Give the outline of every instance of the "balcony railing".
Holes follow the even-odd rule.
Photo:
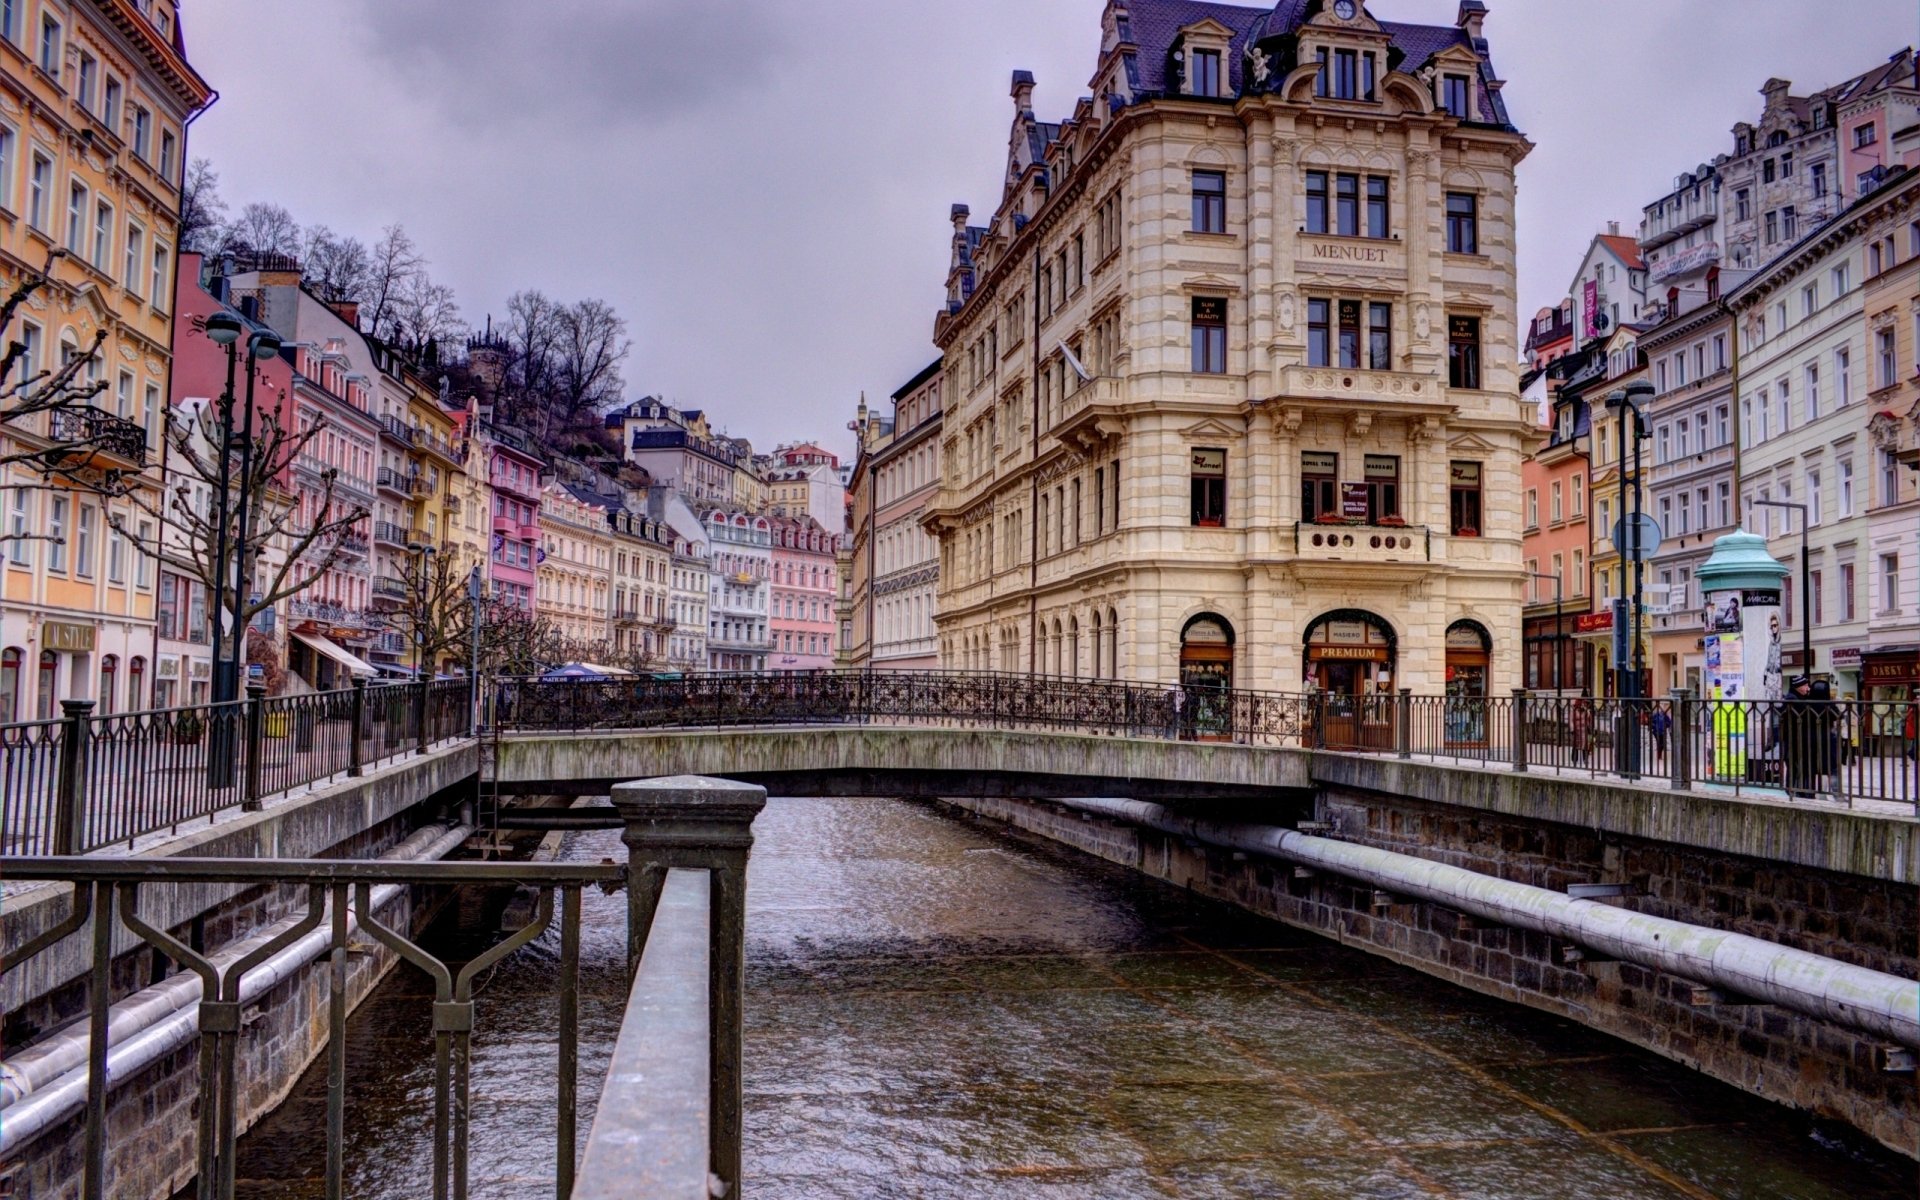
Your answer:
[[[1423,563],[1431,560],[1431,540],[1429,527],[1391,524],[1348,523],[1344,522],[1295,522],[1295,553],[1298,558],[1309,561],[1373,563]]]
[[[389,415],[379,418],[383,432],[409,445],[415,445],[419,435],[419,431],[396,417]]]
[[[52,441],[79,446],[89,446],[141,469],[146,465],[147,445],[145,430],[136,423],[92,407],[73,407],[53,410],[49,416],[49,431]]]
[[[412,536],[407,528],[390,522],[375,522],[373,536],[374,542],[403,547],[407,546]]]
[[[380,489],[392,491],[403,495],[426,494],[429,490],[423,481],[417,476],[396,471],[390,468],[383,467],[378,470],[377,485]]]
[[[386,599],[403,600],[407,597],[407,585],[403,579],[387,576],[381,576],[374,579],[372,583],[372,594],[376,600]]]
[[[1429,404],[1442,402],[1443,384],[1436,376],[1402,372],[1369,370],[1356,368],[1292,366],[1285,369],[1281,383],[1282,394],[1288,397],[1349,401],[1356,400]]]

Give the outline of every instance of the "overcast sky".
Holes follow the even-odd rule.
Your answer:
[[[1014,67],[1035,71],[1040,116],[1057,120],[1087,88],[1098,49],[1100,0],[537,0],[186,0],[184,22],[190,56],[221,98],[193,127],[190,154],[213,159],[230,206],[261,198],[371,242],[386,223],[404,222],[476,326],[518,288],[537,287],[562,300],[604,297],[630,322],[628,391],[710,411],[718,425],[761,446],[805,436],[848,451],[846,426],[861,391],[880,402],[932,358],[931,320],[944,298],[949,204],[964,200],[982,222],[999,199]],[[1627,232],[1675,175],[1729,148],[1731,124],[1758,116],[1760,83],[1777,74],[1803,92],[1863,71],[1914,40],[1916,0],[1491,0],[1487,32],[1512,115],[1537,148],[1520,170],[1521,317],[1561,298],[1589,237],[1612,218]],[[1371,0],[1381,19],[1451,24],[1457,0]]]

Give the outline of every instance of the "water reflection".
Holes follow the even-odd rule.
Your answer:
[[[1792,1115],[1558,1019],[1485,1000],[1366,956],[1003,832],[892,801],[774,800],[759,821],[749,884],[746,1179],[755,1200],[837,1197],[1508,1197],[1541,1200],[1732,1197],[1872,1200],[1912,1196],[1912,1166],[1886,1155],[1851,1156],[1817,1142]],[[482,991],[475,1073],[475,1196],[551,1196],[555,935],[500,967]],[[422,1195],[431,1066],[426,988],[417,974],[398,973],[354,1020],[348,1153],[354,1197]],[[242,1195],[264,1199],[319,1196],[325,1072],[318,1069],[244,1146]],[[588,892],[583,957],[582,1090],[591,1103],[618,1023],[621,899]],[[619,852],[614,834],[579,836],[566,857],[593,861]]]

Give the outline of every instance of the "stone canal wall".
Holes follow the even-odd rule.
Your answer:
[[[1401,963],[1459,986],[1568,1017],[1769,1099],[1854,1128],[1910,1157],[1920,1145],[1920,1108],[1913,1074],[1888,1071],[1883,1041],[1783,1009],[1707,991],[1686,980],[1631,963],[1591,960],[1545,934],[1490,924],[1437,906],[1380,894],[1366,885],[1042,801],[951,798],[950,805]],[[1709,834],[1678,843],[1499,812],[1494,805],[1456,805],[1347,785],[1322,786],[1313,807],[1321,834],[1560,892],[1571,884],[1624,883],[1630,895],[1610,902],[1689,924],[1738,932],[1910,979],[1918,973],[1916,887],[1894,874],[1908,866],[1871,849],[1911,835],[1911,825],[1875,834],[1854,815],[1836,812],[1828,823],[1791,811],[1738,818],[1713,802],[1649,792],[1599,824],[1627,826],[1653,808],[1677,826],[1724,829],[1730,841],[1751,848],[1770,821],[1785,820],[1800,828],[1799,855],[1848,862],[1864,874],[1712,849]],[[1213,821],[1234,820],[1221,806],[1205,806]],[[1246,814],[1251,822],[1278,820],[1277,814]]]

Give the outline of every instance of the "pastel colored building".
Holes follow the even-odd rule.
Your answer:
[[[834,608],[838,581],[836,558],[841,539],[810,519],[775,516],[770,521],[772,540],[769,623],[770,638],[769,669],[777,673],[827,669],[833,667],[836,628]]]

